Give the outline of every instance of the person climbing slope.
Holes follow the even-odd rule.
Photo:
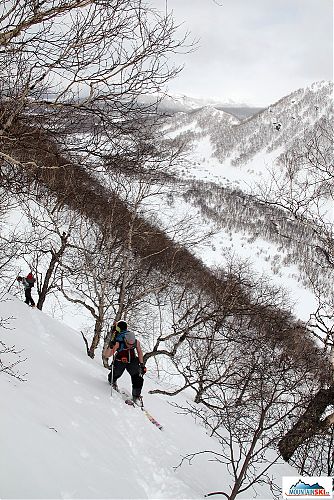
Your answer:
[[[18,282],[23,284],[25,293],[25,302],[27,305],[31,305],[31,307],[35,307],[35,303],[31,295],[31,290],[34,285],[35,281],[35,279],[32,274],[33,273],[29,273],[26,278],[24,277],[18,276],[17,279]]]
[[[139,340],[135,337],[134,333],[128,330],[126,321],[120,320],[116,325],[116,330],[114,338],[109,342],[109,346],[105,349],[104,356],[107,358],[113,357],[113,363],[109,366],[111,370],[108,376],[108,380],[115,390],[118,390],[117,384],[117,380],[121,377],[125,370],[130,374],[132,383],[132,398],[135,403],[142,403],[141,391],[143,386],[143,376],[146,372],[143,360],[143,354]]]

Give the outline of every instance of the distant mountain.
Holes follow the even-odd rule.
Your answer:
[[[181,112],[185,112],[185,113],[200,109],[209,106],[224,111],[233,115],[240,119],[244,119],[249,117],[262,110],[264,108],[250,106],[245,103],[239,103],[229,99],[230,100],[224,102],[213,99],[195,98],[189,97],[185,95],[165,96],[161,98],[161,96],[147,96],[149,95],[140,97],[140,104],[145,105],[156,103],[158,103],[157,107],[158,113],[172,115]]]
[[[267,108],[244,120],[232,116],[232,112],[228,111],[236,108],[230,108],[207,106],[203,108],[175,114],[168,123],[173,136],[184,135],[187,131],[189,137],[193,142],[193,148],[203,149],[199,142],[205,137],[210,142],[211,148],[210,156],[215,158],[222,163],[229,158],[232,166],[246,164],[258,153],[262,151],[268,153],[274,150],[285,149],[301,134],[313,129],[314,125],[324,117],[329,116],[333,113],[333,105],[332,101],[333,89],[333,82],[318,82],[309,87],[300,89],[286,96]]]
[[[165,96],[162,101],[162,105],[166,108],[174,109],[178,109],[182,111],[188,111],[201,108],[206,106],[210,106],[218,108],[229,107],[247,107],[247,103],[238,103],[232,100],[224,101],[219,101],[215,99],[195,98],[189,97],[185,95],[177,95],[173,96]]]
[[[217,107],[217,109],[220,109],[224,111],[233,115],[241,120],[247,119],[248,118],[264,110],[266,108],[261,107],[239,106],[223,106],[221,107]]]
[[[268,152],[280,149],[288,149],[295,138],[314,128],[315,124],[323,118],[333,114],[333,82],[319,82],[307,88],[300,89],[286,96],[259,113],[242,122],[227,135],[225,130],[220,133],[217,131],[212,139],[214,154],[220,161],[224,160],[233,153],[233,165],[245,164],[260,151]]]
[[[210,106],[207,106],[186,112],[178,113],[168,118],[166,122],[167,131],[175,137],[180,136],[187,136],[190,145],[192,142],[195,147],[204,136],[206,136],[212,141],[215,131],[219,130],[223,133],[225,131],[230,130],[235,126],[239,124],[240,120],[232,114],[217,108]]]

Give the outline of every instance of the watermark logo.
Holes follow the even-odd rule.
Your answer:
[[[294,499],[298,498],[300,500],[308,499],[316,497],[327,498],[333,498],[333,481],[331,477],[320,476],[320,477],[290,477],[282,477],[282,493],[284,499]]]

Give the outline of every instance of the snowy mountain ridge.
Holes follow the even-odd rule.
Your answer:
[[[216,108],[208,107],[186,113],[178,114],[169,119],[169,129],[173,137],[183,136],[187,133],[187,139],[192,142],[194,152],[201,150],[201,144],[205,142],[209,143],[211,150],[209,154],[211,159],[223,164],[227,159],[232,166],[244,165],[248,163],[259,153],[263,151],[269,153],[282,149],[286,150],[295,138],[313,128],[322,118],[333,114],[333,82],[318,82],[307,88],[298,90],[285,97],[254,116],[242,121],[227,117],[227,113],[217,113]]]
[[[139,98],[138,102],[143,105],[147,105],[158,101],[158,111],[168,113],[174,114],[178,112],[187,112],[207,106],[218,108],[245,108],[251,110],[255,109],[253,107],[241,102],[236,102],[230,99],[224,101],[216,99],[212,99],[196,97],[190,97],[186,95],[176,94],[169,95],[169,94],[155,94],[151,95],[144,95]]]

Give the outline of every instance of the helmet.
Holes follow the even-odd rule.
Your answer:
[[[127,325],[126,321],[122,320],[121,320],[117,322],[116,329],[118,332],[122,332],[127,330]]]

